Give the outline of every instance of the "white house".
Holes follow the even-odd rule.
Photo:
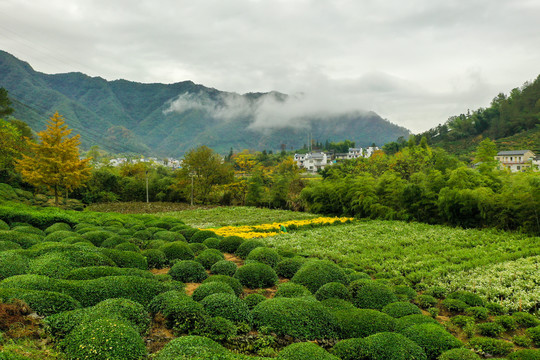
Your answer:
[[[501,151],[497,153],[496,160],[498,160],[502,167],[510,169],[510,171],[515,172],[523,171],[534,166],[537,162],[535,154],[530,150],[514,150],[510,151]]]
[[[328,162],[329,158],[327,154],[323,152],[312,152],[305,154],[295,154],[294,159],[296,162],[298,167],[305,169],[310,172],[316,172],[323,169],[331,163]]]

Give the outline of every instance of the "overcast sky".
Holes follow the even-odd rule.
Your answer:
[[[51,73],[78,71],[112,80],[121,78],[134,81],[171,83],[188,80],[221,90],[241,93],[275,91],[291,94],[305,92],[319,108],[332,112],[347,109],[372,110],[388,120],[418,132],[444,122],[450,116],[489,105],[492,98],[540,75],[540,0],[388,0],[384,1],[370,0],[172,0],[168,1],[88,0],[0,0],[0,48],[31,64],[36,70]]]

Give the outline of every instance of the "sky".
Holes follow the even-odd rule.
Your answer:
[[[0,0],[0,48],[31,64],[35,70],[47,73],[81,72],[109,80],[122,79],[147,83],[173,83],[187,80],[220,90],[239,93],[276,91],[288,94],[302,94],[302,108],[333,114],[351,110],[373,111],[392,122],[416,132],[421,132],[444,122],[451,116],[487,106],[500,91],[505,93],[535,79],[540,73],[540,1],[536,0],[388,0],[384,1],[368,0],[155,0],[151,1],[106,0]]]

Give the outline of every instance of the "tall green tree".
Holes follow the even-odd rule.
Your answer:
[[[481,162],[481,169],[486,168],[491,169],[495,167],[497,163],[495,157],[497,154],[497,148],[495,143],[488,138],[485,138],[479,145],[475,154],[475,162]]]
[[[14,110],[10,105],[12,104],[8,96],[8,92],[5,88],[1,87],[0,90],[0,118],[3,118],[7,116],[12,114]]]

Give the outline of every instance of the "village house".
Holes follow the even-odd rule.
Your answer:
[[[365,149],[361,148],[349,148],[348,153],[311,152],[306,154],[294,154],[294,160],[299,168],[304,169],[310,172],[317,172],[318,170],[322,170],[326,167],[339,162],[340,161],[350,159],[355,159],[360,157],[369,158],[375,151],[380,149],[377,147],[369,147]]]
[[[530,150],[513,150],[511,151],[500,151],[495,158],[499,163],[502,168],[506,168],[513,172],[517,172],[524,171],[529,168],[533,167],[538,169],[538,161],[534,153]]]

